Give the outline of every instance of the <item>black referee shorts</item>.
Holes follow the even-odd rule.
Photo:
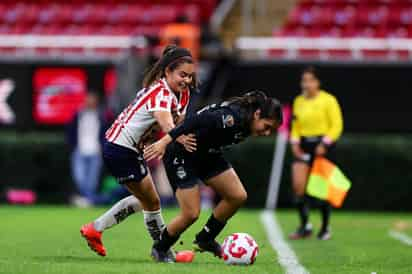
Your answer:
[[[302,137],[300,141],[300,147],[306,155],[307,159],[301,159],[295,158],[294,160],[296,161],[308,163],[310,165],[312,165],[316,155],[315,151],[317,146],[322,142],[323,136],[318,136],[314,137]],[[333,145],[327,146],[327,151],[325,156],[324,154],[324,157],[334,163],[336,163],[336,144],[331,144]]]
[[[194,152],[192,153],[186,151],[183,146],[177,143],[173,143],[169,145],[163,158],[165,169],[170,183],[175,193],[178,188],[182,189],[191,188],[200,183],[201,181],[204,182],[213,177],[218,175],[231,168],[230,163],[226,161],[221,153]]]

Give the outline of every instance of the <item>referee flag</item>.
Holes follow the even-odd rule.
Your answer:
[[[347,193],[351,187],[351,183],[337,166],[328,160],[322,157],[317,157],[314,162],[312,168],[309,178],[306,190],[307,194],[316,198],[329,201],[332,206],[337,207],[341,207],[345,198]]]

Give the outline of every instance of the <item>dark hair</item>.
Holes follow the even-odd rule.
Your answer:
[[[269,119],[277,121],[279,125],[283,123],[283,118],[282,107],[280,103],[277,99],[269,97],[262,91],[257,90],[246,93],[239,97],[235,97],[228,100],[229,104],[236,104],[240,106],[245,116],[245,122],[248,128],[253,119],[253,115],[259,108],[261,111],[260,117]]]
[[[190,51],[184,48],[178,47],[175,45],[168,45],[163,51],[161,57],[150,69],[146,71],[143,81],[143,86],[148,87],[152,85],[156,81],[165,76],[166,69],[173,71],[181,65],[185,63],[194,64],[194,62]],[[197,77],[194,73],[192,82],[190,88],[197,88]]]
[[[321,79],[319,77],[319,73],[315,67],[311,66],[308,67],[307,67],[302,71],[302,75],[307,73],[312,74],[317,80]]]

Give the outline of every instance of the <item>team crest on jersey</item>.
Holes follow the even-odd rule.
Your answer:
[[[184,179],[187,175],[187,174],[183,166],[181,166],[177,168],[177,170],[176,174],[180,179]]]
[[[225,115],[221,118],[223,119],[223,123],[224,127],[232,127],[234,124],[234,119],[232,115]]]

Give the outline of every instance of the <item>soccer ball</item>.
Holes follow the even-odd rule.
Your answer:
[[[258,245],[251,235],[245,233],[234,233],[228,237],[227,236],[222,245],[222,253],[223,259],[226,264],[233,265],[246,265],[253,264],[258,254]]]

